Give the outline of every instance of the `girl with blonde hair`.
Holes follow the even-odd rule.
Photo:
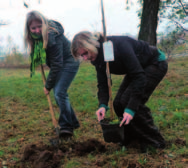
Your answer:
[[[73,135],[73,130],[79,127],[79,123],[76,116],[74,111],[69,101],[69,97],[68,96],[67,91],[77,72],[79,67],[79,62],[74,59],[71,53],[70,48],[71,43],[64,34],[64,30],[62,26],[59,22],[53,20],[49,20],[37,11],[32,11],[27,14],[25,25],[25,46],[30,49],[31,53],[30,55],[31,59],[31,67],[30,65],[31,73],[31,77],[35,71],[35,67],[41,64],[46,63],[50,70],[44,88],[44,93],[47,95],[53,89],[56,102],[60,109],[59,123],[60,129],[60,136],[65,137]]]
[[[146,105],[146,103],[155,89],[167,72],[168,66],[164,53],[155,47],[149,45],[143,41],[134,39],[127,36],[108,36],[107,39],[113,43],[114,61],[109,61],[109,69],[111,74],[121,75],[125,75],[113,103],[114,109],[117,116],[123,118],[119,126],[126,125],[125,132],[125,140],[124,145],[128,145],[135,138],[139,140],[141,144],[141,148],[142,152],[145,152],[148,144],[158,148],[165,148],[165,141],[159,131],[154,124],[150,109]],[[103,120],[108,109],[109,94],[107,77],[106,70],[106,63],[104,59],[103,47],[104,39],[102,35],[85,31],[83,31],[75,35],[72,41],[71,47],[71,51],[74,57],[77,58],[81,57],[85,60],[90,60],[92,65],[94,65],[97,72],[99,109],[95,112],[99,121]]]

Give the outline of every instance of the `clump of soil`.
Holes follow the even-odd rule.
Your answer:
[[[177,145],[178,146],[185,146],[186,145],[186,141],[184,139],[180,138],[175,138],[177,139],[170,140],[166,142],[167,149],[168,147],[169,149],[172,145],[173,144]]]
[[[60,165],[60,163],[64,156],[66,155],[66,157],[77,156],[82,156],[92,152],[99,153],[99,154],[105,152],[106,150],[105,145],[95,139],[89,139],[83,142],[71,142],[71,145],[70,143],[60,144],[58,148],[54,146],[42,145],[41,144],[39,145],[32,144],[25,147],[23,154],[22,161],[22,166],[23,168],[27,166],[28,164],[33,166],[33,168],[44,168],[48,167],[53,168],[58,168]]]
[[[58,166],[63,155],[63,153],[62,152],[58,150],[53,147],[45,145],[41,146],[38,146],[34,144],[33,144],[25,147],[22,159],[22,167],[26,167],[27,164],[29,164],[33,166],[33,168],[40,168],[51,167],[53,168],[58,167]]]
[[[96,151],[97,153],[101,153],[106,151],[105,145],[95,139],[91,139],[85,142],[81,142],[80,144],[80,142],[73,145],[72,147],[76,155],[81,156],[85,155],[93,151]]]
[[[178,139],[175,139],[175,143],[176,145],[185,146],[186,145],[186,141],[180,138],[176,138]]]

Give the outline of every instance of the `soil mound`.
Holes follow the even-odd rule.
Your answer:
[[[54,146],[51,146],[39,144],[40,145],[33,144],[26,146],[23,153],[22,160],[22,167],[32,166],[34,168],[48,168],[46,167],[54,168],[58,168],[60,165],[60,163],[64,156],[68,157],[75,156],[83,156],[88,154],[89,153],[94,152],[98,154],[102,153],[106,151],[105,145],[95,139],[89,139],[83,142],[71,142],[61,143],[58,148]]]

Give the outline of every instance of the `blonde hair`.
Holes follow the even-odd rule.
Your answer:
[[[100,33],[94,33],[92,34],[91,32],[87,31],[82,31],[80,32],[74,36],[71,44],[71,52],[74,57],[77,58],[80,56],[78,52],[79,49],[82,48],[90,51],[96,54],[98,54],[97,46],[98,47],[100,46],[100,42],[99,44],[98,40],[100,36]]]
[[[36,11],[32,11],[28,13],[26,17],[25,27],[25,31],[24,38],[25,48],[30,48],[28,49],[33,50],[34,46],[34,42],[31,36],[29,27],[33,20],[36,20],[41,22],[42,24],[42,30],[43,44],[43,48],[46,48],[48,43],[48,32],[51,30],[58,32],[53,26],[52,28],[52,23],[51,25],[47,18],[44,17],[40,12]]]

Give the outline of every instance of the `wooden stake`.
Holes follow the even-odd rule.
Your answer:
[[[109,63],[107,60],[106,65],[106,72],[108,81],[109,97],[110,113],[110,118],[112,119],[114,118],[113,105],[112,93],[111,86],[111,79],[109,67]],[[101,7],[102,19],[103,31],[104,41],[107,41],[106,34],[106,29],[105,22],[104,11],[103,0],[101,0]]]

